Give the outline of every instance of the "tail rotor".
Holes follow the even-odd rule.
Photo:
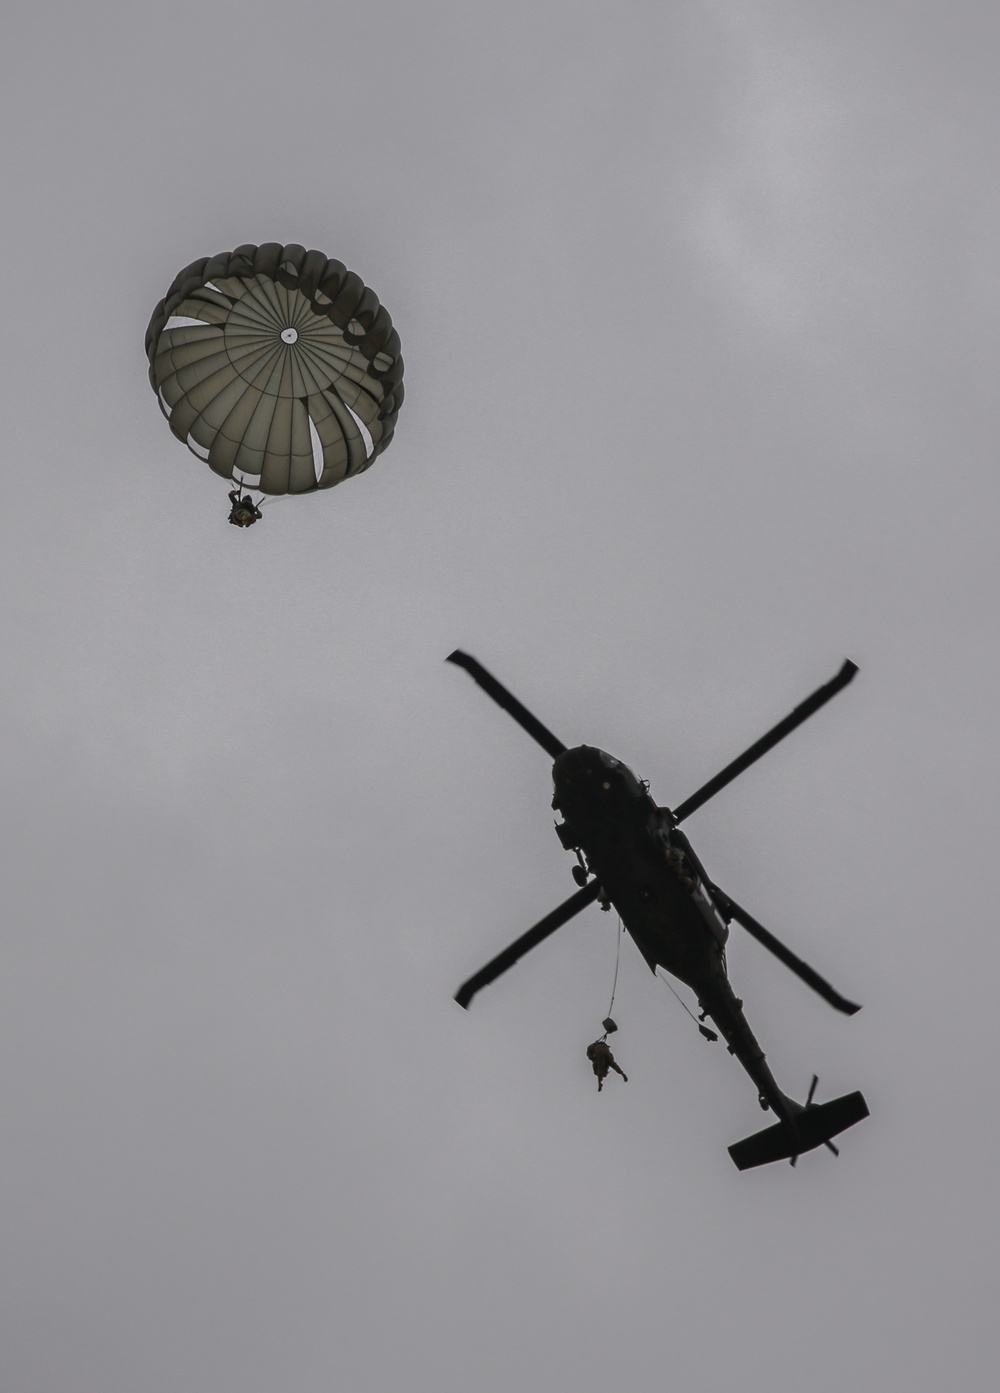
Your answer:
[[[804,1110],[808,1110],[814,1106],[813,1099],[819,1082],[818,1076],[814,1074],[812,1078],[804,1108]],[[827,1139],[823,1143],[835,1156],[839,1157],[839,1149],[831,1140]],[[794,1167],[799,1155],[795,1155],[790,1158],[790,1165]]]

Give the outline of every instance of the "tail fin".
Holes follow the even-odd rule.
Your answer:
[[[870,1115],[864,1096],[858,1091],[824,1104],[809,1106],[796,1114],[792,1120],[782,1121],[732,1145],[727,1149],[738,1169],[743,1170],[783,1159],[792,1159],[829,1141],[836,1135]]]

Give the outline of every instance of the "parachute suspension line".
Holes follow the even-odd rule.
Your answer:
[[[621,944],[624,932],[623,922],[619,916],[616,950],[616,958],[610,1002],[607,1015],[602,1024],[605,1032],[595,1044],[606,1042],[608,1034],[616,1032],[618,1028],[612,1016],[612,1012],[614,1005],[619,971]]]
[[[697,1026],[703,1037],[711,1041],[715,1041],[719,1038],[716,1033],[700,1022],[673,986],[671,982],[657,970],[655,975],[671,992]]]
[[[665,985],[666,985],[673,995],[693,1021],[697,1024],[697,1019],[686,1003],[674,988],[667,978],[661,975],[658,969],[655,976]]]
[[[607,1014],[607,1018],[611,1019],[615,999],[619,969],[621,944],[624,931],[623,923],[619,915],[619,921],[617,939],[616,958],[611,996],[610,1002]]]
[[[255,501],[254,506],[262,507],[266,501],[271,501],[260,491],[259,486],[248,485],[244,477],[237,478],[237,474],[233,473],[232,477],[234,481],[238,483],[239,490],[241,493],[245,491],[249,494],[253,503],[252,494],[255,490],[261,493],[261,497]]]

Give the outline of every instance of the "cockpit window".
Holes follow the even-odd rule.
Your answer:
[[[634,795],[639,794],[643,791],[641,783],[630,769],[619,760],[606,752],[600,750],[599,757],[601,762],[604,767],[617,773],[624,783],[629,793]]]
[[[623,777],[626,785],[630,794],[638,795],[644,792],[642,786],[634,773],[623,764],[619,763],[619,772]]]

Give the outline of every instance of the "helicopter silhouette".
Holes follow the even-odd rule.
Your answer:
[[[703,1020],[709,1016],[757,1088],[761,1107],[774,1113],[779,1122],[727,1148],[740,1171],[786,1158],[794,1165],[799,1155],[823,1145],[839,1155],[831,1138],[870,1115],[864,1096],[856,1091],[824,1104],[814,1104],[815,1075],[805,1105],[797,1102],[779,1089],[727,976],[726,945],[731,921],[738,923],[837,1010],[852,1015],[861,1008],[844,997],[710,880],[679,824],[823,706],[853,679],[858,667],[848,659],[836,676],[673,810],[657,805],[644,782],[619,760],[592,745],[568,748],[476,660],[458,649],[446,659],[462,668],[553,758],[554,808],[564,819],[555,826],[561,844],[578,858],[572,871],[580,889],[459,987],[454,999],[467,1009],[474,995],[591,903],[613,906],[653,973],[661,966],[696,992]]]

